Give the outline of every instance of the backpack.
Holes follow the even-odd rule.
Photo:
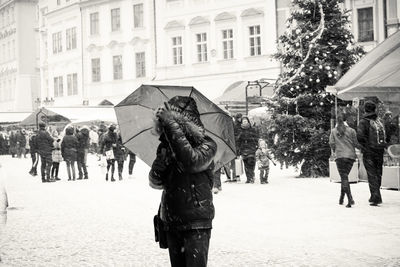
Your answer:
[[[372,119],[368,121],[370,121],[369,134],[369,143],[370,147],[377,149],[382,149],[387,147],[386,137],[386,133],[385,128],[383,124],[379,119],[373,120]]]

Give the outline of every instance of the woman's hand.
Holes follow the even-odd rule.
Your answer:
[[[159,121],[164,122],[170,119],[171,119],[172,116],[168,103],[165,102],[164,105],[164,107],[159,107],[156,112],[156,117],[157,117]]]

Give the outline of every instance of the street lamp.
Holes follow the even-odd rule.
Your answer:
[[[246,115],[248,115],[248,90],[249,88],[253,88],[257,87],[259,88],[260,98],[262,95],[262,88],[258,81],[257,80],[255,81],[248,81],[248,83],[245,88],[245,93],[246,109]]]
[[[47,96],[44,101],[43,101],[45,105],[45,106],[52,105],[53,104],[55,100],[51,97],[50,100]]]

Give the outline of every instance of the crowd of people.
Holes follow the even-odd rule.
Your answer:
[[[56,129],[52,129],[43,123],[39,123],[39,129],[34,129],[27,130],[23,128],[0,132],[0,154],[5,155],[10,155],[17,158],[26,158],[29,153],[32,161],[32,166],[29,172],[32,176],[37,176],[39,159],[41,163],[40,168],[40,174],[43,183],[59,181],[59,170],[61,162],[65,161],[69,181],[89,179],[87,164],[87,157],[88,153],[96,154],[99,162],[102,158],[102,154],[106,158],[107,164],[107,171],[105,180],[116,181],[114,177],[116,162],[118,167],[118,179],[122,180],[124,162],[129,156],[129,175],[131,178],[136,160],[136,155],[124,146],[119,131],[115,125],[111,125],[107,128],[104,124],[97,127],[93,126],[89,128],[85,126],[80,127],[66,126],[65,131],[60,134]]]

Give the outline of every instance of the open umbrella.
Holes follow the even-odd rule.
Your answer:
[[[129,149],[150,166],[156,157],[156,150],[159,144],[158,136],[152,134],[154,113],[157,108],[174,96],[190,96],[195,100],[200,114],[201,120],[205,126],[206,134],[212,138],[217,144],[217,153],[214,159],[216,165],[216,169],[229,162],[236,157],[235,152],[236,151],[234,138],[233,123],[232,118],[193,87],[169,86],[147,85],[142,85],[136,90],[116,106],[115,109],[123,143]]]

